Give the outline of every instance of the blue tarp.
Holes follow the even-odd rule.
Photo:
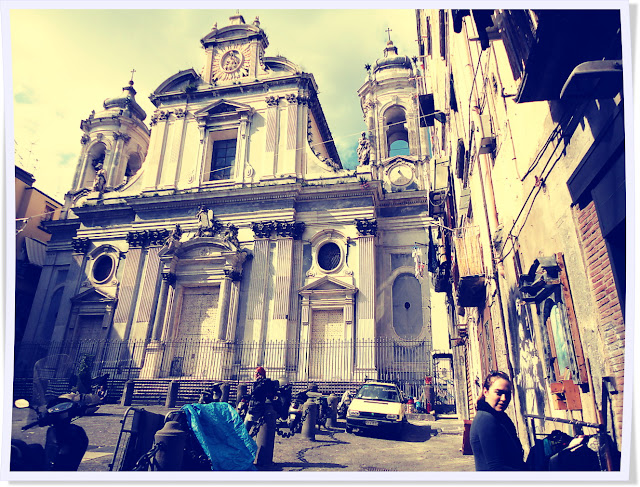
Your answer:
[[[191,428],[211,462],[213,470],[238,471],[255,470],[253,463],[257,450],[257,446],[254,440],[249,436],[242,420],[234,408],[225,402],[216,402],[208,404],[186,404],[182,409],[186,411],[187,417]]]

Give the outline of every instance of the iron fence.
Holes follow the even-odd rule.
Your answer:
[[[273,379],[286,378],[290,381],[361,383],[367,380],[393,381],[398,383],[408,395],[419,395],[424,384],[424,377],[432,375],[431,342],[426,340],[404,340],[400,342],[392,339],[377,338],[368,340],[341,341],[337,340],[317,341],[232,342],[190,339],[162,342],[154,342],[139,340],[91,340],[41,343],[23,342],[16,348],[14,378],[32,378],[33,366],[37,360],[51,354],[65,354],[70,355],[76,375],[81,362],[90,368],[93,377],[109,372],[111,379],[167,378],[223,380],[227,381],[252,380],[255,367],[262,364]]]

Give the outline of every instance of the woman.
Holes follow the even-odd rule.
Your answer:
[[[514,425],[512,421],[504,411],[510,403],[512,391],[512,386],[509,376],[503,372],[495,371],[490,373],[484,381],[482,395],[477,402],[477,413],[471,426],[470,435],[470,440],[475,462],[476,471],[483,471],[528,470],[523,460],[523,450]]]

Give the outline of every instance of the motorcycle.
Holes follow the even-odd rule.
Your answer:
[[[24,441],[19,439],[11,439],[11,451],[10,468],[14,471],[77,471],[88,446],[88,438],[84,429],[80,426],[72,423],[73,419],[82,416],[82,407],[77,403],[65,398],[56,398],[48,403],[44,411],[33,406],[25,399],[19,399],[15,401],[15,406],[20,409],[29,408],[36,412],[37,419],[20,428],[25,431],[36,426],[47,427],[45,445],[35,444],[28,444]]]
[[[216,382],[208,389],[203,389],[200,393],[198,404],[208,404],[212,402],[220,402],[222,398],[222,391],[220,386],[224,383],[222,382]]]

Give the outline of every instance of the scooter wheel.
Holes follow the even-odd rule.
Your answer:
[[[348,426],[347,425],[345,429],[346,433],[347,433],[351,434],[353,431],[352,427]]]

